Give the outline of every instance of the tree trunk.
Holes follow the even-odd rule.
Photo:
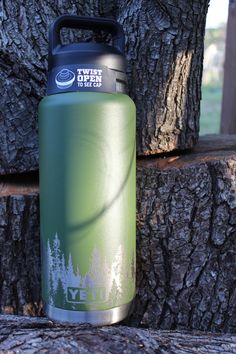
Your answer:
[[[135,326],[145,326],[164,329],[193,329],[236,333],[236,197],[235,190],[236,168],[236,136],[206,137],[200,139],[200,143],[193,152],[181,156],[175,155],[164,158],[147,158],[138,160],[137,183],[137,295],[133,314],[126,323]],[[33,185],[30,180],[22,193],[21,181],[13,188],[14,180],[10,187],[5,183],[3,196],[0,197],[1,212],[0,287],[2,313],[25,314],[41,314],[40,292],[38,202],[37,191],[37,183]]]
[[[222,105],[221,128],[221,132],[228,134],[236,134],[236,99],[235,101],[236,93],[236,82],[235,78],[236,74],[236,47],[235,40],[236,16],[236,0],[231,0],[229,3],[228,21],[227,28],[226,49],[224,69],[224,81],[223,96]]]
[[[205,354],[228,353],[226,354],[236,353],[236,337],[228,334],[223,335],[197,332],[193,333],[186,332],[158,331],[133,328],[122,326],[95,327],[84,325],[62,325],[53,323],[45,319],[39,318],[32,318],[12,316],[0,316],[0,353],[11,353],[15,352],[28,353],[41,353],[45,352],[50,353],[111,353],[117,354],[122,353],[131,353],[140,354],[144,353],[155,354],[155,353],[162,354],[172,353],[179,354],[187,354],[192,353]]]
[[[142,0],[123,1],[118,18],[123,25],[127,36],[127,46],[128,70],[130,86],[130,93],[137,106],[137,149],[138,155],[147,155],[172,151],[178,149],[182,150],[193,147],[196,143],[198,138],[201,91],[201,85],[205,23],[209,0],[184,1],[180,0],[162,0],[158,1]]]
[[[59,15],[66,13],[112,17],[118,19],[124,26],[127,42],[128,71],[131,95],[137,104],[137,143],[139,156],[193,147],[197,140],[198,134],[201,74],[202,70],[203,42],[206,12],[209,0],[193,1],[171,0],[167,1],[127,0],[107,2],[97,0],[82,2],[60,1],[60,7],[51,1],[15,1],[2,1],[2,15],[0,51],[0,87],[1,91],[0,102],[1,109],[0,118],[0,174],[37,170],[38,162],[37,116],[38,103],[45,94],[47,59],[47,33],[49,24]],[[79,35],[71,31],[64,34],[64,41],[79,39]],[[87,34],[82,37],[88,40],[91,36]]]

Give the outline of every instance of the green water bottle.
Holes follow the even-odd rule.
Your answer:
[[[135,105],[126,93],[126,64],[124,54],[124,34],[121,26],[115,21],[104,18],[90,18],[65,15],[56,19],[49,30],[49,58],[47,96],[41,101],[39,108],[40,174],[40,210],[42,277],[42,295],[47,316],[54,320],[79,323],[88,323],[100,325],[114,323],[123,319],[129,314],[135,291],[136,238],[135,233],[136,220],[135,179]],[[102,30],[111,34],[112,46],[105,43],[74,43],[63,45],[60,39],[60,32],[63,27],[91,30]]]

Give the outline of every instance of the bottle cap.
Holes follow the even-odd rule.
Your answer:
[[[123,30],[120,24],[111,19],[91,17],[82,17],[71,15],[64,15],[57,18],[50,27],[49,34],[49,54],[47,95],[59,93],[78,91],[82,92],[86,91],[105,92],[126,92],[126,62],[124,54],[124,47],[125,39]],[[60,34],[61,29],[65,27],[90,30],[102,30],[112,34],[112,44],[88,42],[89,43],[73,43],[64,45],[61,43]]]

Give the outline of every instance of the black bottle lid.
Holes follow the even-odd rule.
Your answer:
[[[48,80],[47,91],[48,95],[65,92],[80,91],[111,92],[126,92],[126,62],[124,54],[124,47],[125,39],[123,30],[120,24],[111,19],[90,17],[82,17],[71,15],[64,15],[57,18],[50,27],[49,34]],[[60,38],[60,32],[63,27],[71,28],[106,31],[112,35],[112,46],[105,43],[74,43],[66,45],[62,44]]]

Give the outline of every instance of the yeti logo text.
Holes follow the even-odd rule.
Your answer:
[[[67,300],[68,302],[77,303],[99,302],[101,302],[105,301],[105,292],[103,288],[80,288],[68,287],[67,290]]]
[[[81,87],[101,87],[102,83],[102,69],[77,69],[77,76],[78,86]]]

